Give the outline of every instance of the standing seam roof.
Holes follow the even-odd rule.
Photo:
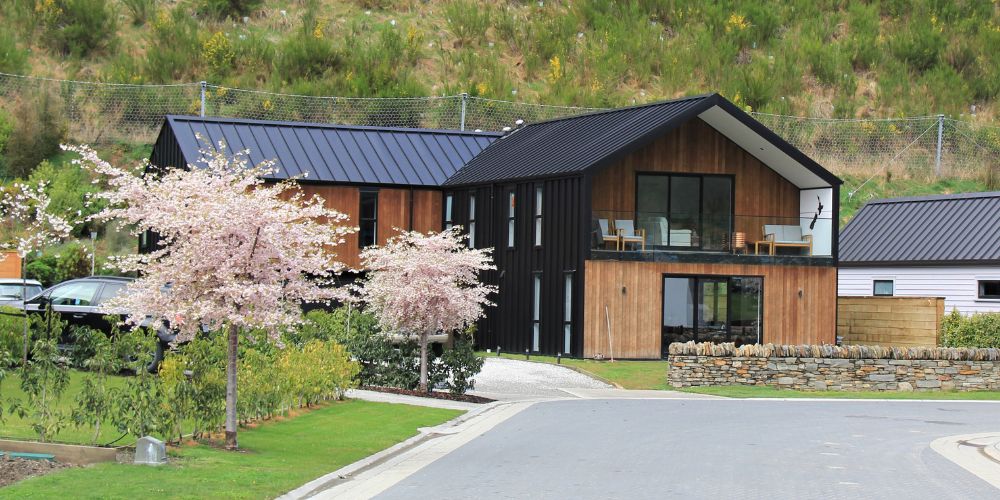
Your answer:
[[[906,265],[911,264],[941,264],[1000,263],[1000,192],[986,192],[877,200],[865,204],[840,234],[840,262],[847,265],[872,264]]]
[[[394,185],[439,186],[498,138],[501,134],[477,132],[329,125],[324,124],[178,116],[171,115],[166,117],[166,126],[171,128],[186,164],[199,164],[202,149],[215,147],[223,140],[231,151],[249,149],[249,160],[256,164],[266,159],[276,160],[278,171],[268,178],[282,179],[305,174],[308,181]]]

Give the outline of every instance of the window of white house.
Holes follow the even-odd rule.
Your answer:
[[[873,296],[894,296],[894,280],[874,280],[873,285]]]
[[[507,244],[508,248],[513,248],[515,245],[515,194],[513,190],[508,192],[508,213]]]
[[[541,273],[533,273],[533,300],[532,323],[532,351],[536,352],[540,350],[540,313],[541,291]]]
[[[475,248],[476,228],[476,195],[473,193],[469,195],[469,209],[468,232],[468,244],[469,248]]]
[[[563,354],[571,354],[572,323],[572,308],[573,286],[573,272],[566,272],[564,276],[564,304],[563,325],[564,341]]]
[[[1000,300],[1000,280],[978,280],[978,298],[983,299]]]
[[[453,194],[448,194],[445,198],[445,229],[451,229],[453,220]]]
[[[543,190],[542,186],[536,186],[535,191],[534,222],[534,246],[542,246],[542,217],[543,195]]]

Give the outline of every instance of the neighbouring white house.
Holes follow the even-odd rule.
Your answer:
[[[983,192],[876,200],[866,203],[841,232],[838,289],[838,296],[863,296],[944,297],[946,313],[956,309],[965,315],[980,312],[1000,312],[1000,192]]]

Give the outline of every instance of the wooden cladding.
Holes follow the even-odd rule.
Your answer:
[[[21,278],[21,260],[17,253],[13,251],[0,252],[0,278]]]
[[[837,273],[835,267],[696,263],[635,262],[586,260],[585,264],[584,337],[583,356],[590,358],[599,354],[608,357],[613,353],[617,358],[660,358],[663,314],[663,274],[711,276],[763,276],[763,342],[782,344],[831,344],[835,342],[837,299],[836,281]]]
[[[905,347],[937,347],[940,343],[940,330],[945,308],[945,298],[936,297],[839,297],[838,304],[837,331],[846,345],[875,345]]]
[[[441,230],[441,193],[435,190],[421,189],[378,188],[377,239],[379,245],[399,233],[394,228],[426,232]],[[319,185],[307,184],[301,186],[304,193],[308,196],[315,194],[324,198],[326,207],[334,209],[346,214],[349,218],[345,224],[354,226],[358,224],[360,202],[359,187],[353,186]],[[334,248],[338,259],[351,268],[360,268],[358,236],[355,232],[347,236],[344,243]]]
[[[594,211],[634,212],[636,205],[636,173],[662,173],[731,175],[734,179],[734,230],[745,232],[750,240],[758,238],[764,218],[799,218],[799,189],[702,120],[694,119],[650,144],[626,156],[615,164],[601,170],[594,175],[592,206]],[[788,221],[784,223],[798,225],[797,221]]]

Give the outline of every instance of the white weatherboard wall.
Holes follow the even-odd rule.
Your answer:
[[[833,202],[833,188],[823,188],[821,189],[805,189],[800,191],[800,224],[803,235],[811,234],[813,238],[813,255],[822,256],[830,256],[832,251],[833,222],[832,218]],[[818,215],[816,223],[811,230],[809,226],[817,212],[819,202],[823,205],[822,213]]]
[[[863,268],[841,267],[838,271],[838,296],[873,296],[873,280],[892,280],[894,284],[894,296],[903,297],[945,297],[945,315],[957,308],[962,314],[970,314],[978,312],[1000,312],[1000,300],[978,300],[978,279],[1000,280],[1000,267],[950,267],[867,267]]]

